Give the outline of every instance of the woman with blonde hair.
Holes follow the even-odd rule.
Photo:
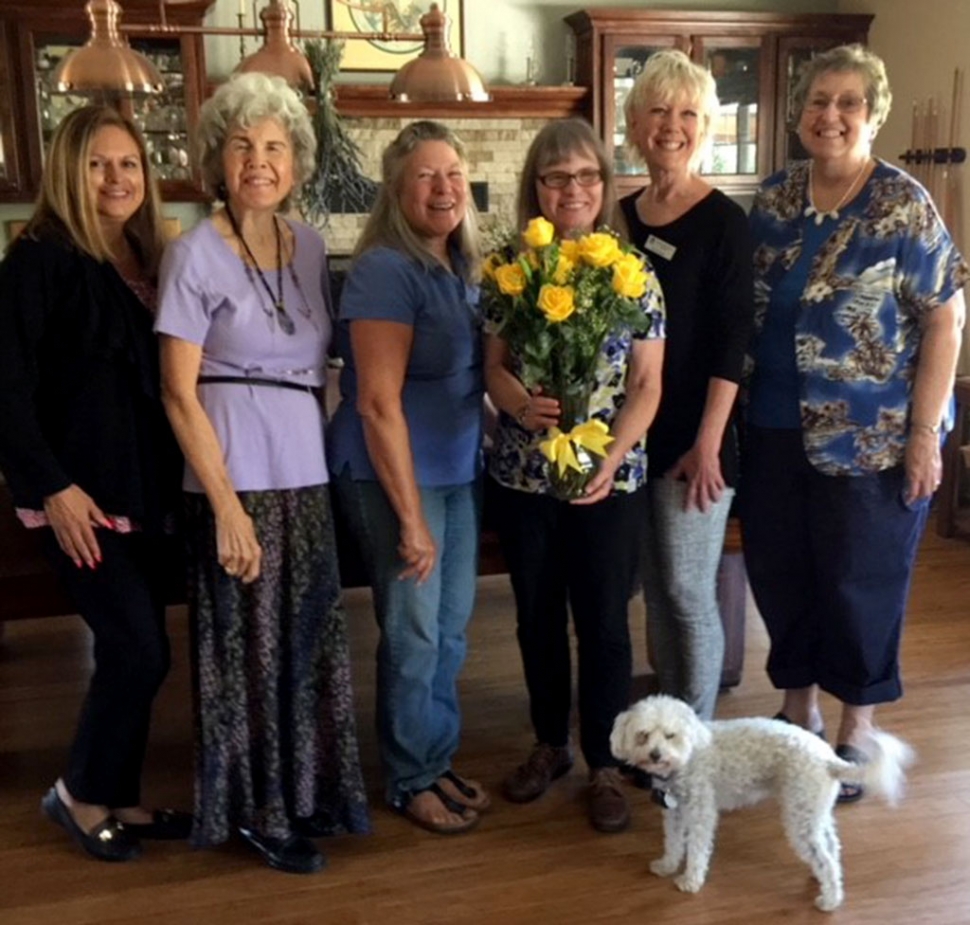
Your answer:
[[[744,211],[698,173],[711,137],[711,122],[719,110],[714,77],[678,50],[651,55],[625,101],[627,141],[647,165],[651,183],[619,202],[632,242],[648,254],[664,292],[667,314],[667,337],[661,403],[650,431],[643,575],[649,658],[662,692],[686,700],[705,720],[713,717],[723,664],[724,636],[715,589],[727,518],[739,476],[734,411],[745,351],[752,327],[753,304],[750,238]]]
[[[192,819],[184,813],[145,810],[141,804],[140,783],[153,699],[166,675],[170,658],[164,622],[166,594],[173,589],[170,570],[177,559],[171,534],[179,503],[177,487],[180,459],[161,404],[157,350],[152,328],[155,306],[155,276],[162,248],[159,200],[141,135],[129,121],[109,107],[89,106],[70,113],[56,129],[45,168],[42,191],[33,215],[0,266],[0,463],[23,525],[41,530],[48,558],[94,637],[95,667],[65,772],[43,799],[43,811],[86,851],[100,860],[123,861],[140,855],[140,838],[185,838]]]
[[[451,766],[461,736],[457,680],[466,652],[466,627],[473,608],[477,571],[483,390],[477,279],[480,267],[474,205],[471,199],[463,144],[446,126],[426,120],[407,125],[384,152],[381,191],[359,242],[341,300],[338,346],[346,364],[341,377],[341,401],[330,428],[330,460],[339,494],[362,549],[372,588],[379,627],[377,715],[387,803],[420,827],[439,834],[454,834],[472,829],[490,801],[481,786],[458,775]]]

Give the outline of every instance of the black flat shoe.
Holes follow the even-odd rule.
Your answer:
[[[153,811],[151,823],[123,823],[125,830],[131,835],[140,839],[167,840],[185,840],[189,838],[194,820],[191,814],[177,810],[163,809]]]
[[[318,872],[325,866],[325,858],[309,840],[303,836],[293,835],[286,839],[269,838],[249,829],[240,828],[239,832],[246,841],[261,854],[268,865],[273,868],[284,872],[306,874]]]
[[[333,836],[339,831],[339,827],[335,825],[330,815],[326,813],[319,812],[307,817],[295,817],[292,821],[292,829],[295,834],[310,839],[315,839]]]
[[[80,847],[91,856],[104,861],[117,862],[133,860],[141,855],[141,848],[137,838],[131,836],[124,825],[114,818],[110,816],[89,832],[84,832],[72,817],[68,808],[60,798],[55,787],[51,787],[40,803],[42,810],[49,819],[63,828]]]

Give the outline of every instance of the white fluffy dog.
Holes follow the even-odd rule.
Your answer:
[[[646,698],[616,718],[611,737],[612,754],[653,776],[655,796],[667,808],[664,817],[665,847],[664,856],[650,864],[652,872],[662,877],[676,874],[686,856],[685,867],[674,883],[684,892],[697,892],[705,882],[713,847],[719,812],[755,804],[772,795],[779,800],[786,835],[798,856],[808,864],[822,889],[814,902],[821,911],[834,911],[844,900],[839,842],[833,812],[841,781],[861,785],[895,803],[902,791],[905,767],[913,761],[913,751],[900,740],[884,732],[874,732],[866,746],[869,762],[862,766],[842,761],[823,739],[795,725],[765,717],[703,722],[685,702],[660,695]]]

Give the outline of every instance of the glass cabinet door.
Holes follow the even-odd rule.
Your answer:
[[[632,35],[628,40],[611,37],[606,40],[607,67],[611,69],[612,81],[603,86],[606,97],[604,101],[604,137],[607,141],[608,150],[612,149],[615,173],[619,176],[644,176],[647,170],[638,159],[632,156],[625,143],[626,127],[624,108],[627,96],[648,58],[655,52],[684,43],[677,36],[651,36],[643,41]]]
[[[108,94],[101,101],[114,103],[133,120],[143,134],[153,170],[160,181],[182,181],[191,179],[190,146],[186,115],[186,102],[180,42],[177,38],[133,39],[129,40],[133,48],[148,57],[160,72],[164,82],[162,94],[131,98],[125,97],[110,99]],[[58,91],[54,83],[54,73],[65,56],[84,43],[79,39],[64,41],[50,36],[34,36],[36,100],[42,144],[45,155],[55,128],[67,114],[91,101],[91,95],[76,95]]]
[[[721,38],[704,36],[696,41],[694,50],[697,61],[714,76],[721,109],[711,123],[711,142],[701,166],[701,173],[716,176],[757,177],[762,171],[762,142],[760,137],[763,120],[763,56],[761,39]]]

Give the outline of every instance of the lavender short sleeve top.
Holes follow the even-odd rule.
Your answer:
[[[200,376],[250,376],[322,387],[331,332],[325,245],[317,233],[301,223],[287,222],[295,237],[295,251],[291,267],[283,269],[283,297],[286,313],[296,325],[292,335],[281,329],[268,293],[254,270],[250,272],[208,219],[167,247],[160,270],[157,332],[203,346]],[[229,383],[199,383],[199,397],[219,439],[230,478],[237,491],[287,489],[327,483],[322,405],[314,395],[286,388]],[[204,490],[188,464],[183,483],[185,491],[199,493]],[[278,284],[276,270],[262,271],[274,293]]]

